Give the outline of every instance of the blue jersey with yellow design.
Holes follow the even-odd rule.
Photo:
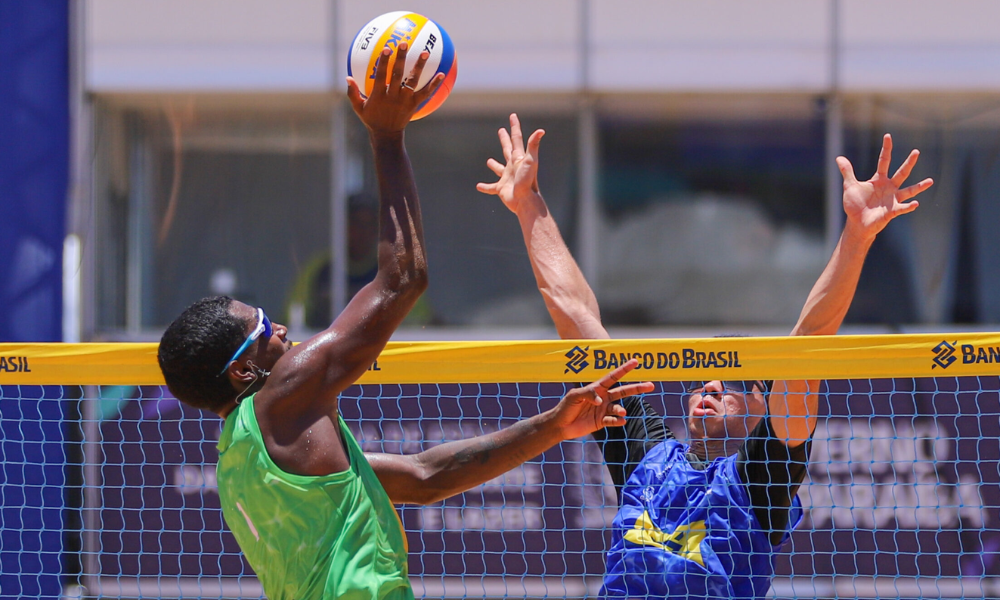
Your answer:
[[[612,541],[602,595],[607,597],[712,599],[763,598],[769,590],[774,571],[774,554],[780,545],[772,547],[767,531],[762,530],[752,507],[747,487],[737,473],[737,455],[717,459],[704,470],[695,469],[686,456],[688,446],[669,438],[650,450],[628,479],[622,495],[622,505],[615,518]],[[801,502],[794,497],[788,521],[791,531],[802,520]],[[789,538],[787,530],[780,543]]]

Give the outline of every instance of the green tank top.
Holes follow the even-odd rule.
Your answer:
[[[218,489],[225,519],[270,600],[297,600],[347,598],[360,600],[379,599],[414,599],[408,576],[406,541],[396,511],[343,419],[337,416],[352,467],[346,471],[323,476],[304,476],[287,473],[277,467],[266,452],[251,396],[243,401],[227,418],[218,446],[220,456],[217,468]]]

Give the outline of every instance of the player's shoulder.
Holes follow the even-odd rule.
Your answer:
[[[652,448],[648,450],[643,458],[634,470],[629,482],[633,480],[642,480],[643,484],[647,484],[658,481],[662,482],[677,476],[672,472],[689,470],[690,466],[686,458],[687,446],[673,438],[668,438],[659,442]]]

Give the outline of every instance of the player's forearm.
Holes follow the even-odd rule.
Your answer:
[[[556,223],[540,194],[532,194],[519,202],[518,217],[536,283],[559,335],[564,339],[606,339],[608,335],[601,322],[599,307],[595,296],[564,241]]]
[[[839,330],[853,299],[865,258],[873,239],[860,234],[852,224],[848,222],[830,260],[811,291],[791,335],[834,335]],[[770,420],[779,439],[790,447],[797,447],[810,437],[815,429],[818,411],[819,380],[804,381],[776,381],[769,397]]]
[[[413,303],[427,286],[427,265],[419,201],[410,163],[403,142],[403,131],[390,134],[372,133],[371,138],[380,193],[380,235],[378,256],[379,268],[379,278],[390,292],[404,293]]]
[[[518,422],[509,427],[483,436],[442,444],[413,456],[419,466],[420,479],[416,484],[412,501],[422,504],[429,504],[463,492],[489,481],[535,457],[563,440],[551,421],[551,412],[546,412]]]
[[[861,273],[865,258],[874,238],[865,237],[849,223],[844,230],[829,262],[809,294],[798,321],[793,330],[791,335],[835,335],[840,327],[853,299]]]

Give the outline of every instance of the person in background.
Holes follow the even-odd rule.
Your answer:
[[[311,257],[299,270],[287,301],[288,320],[294,328],[322,329],[332,321],[332,269],[330,253],[325,250]],[[378,271],[378,199],[364,193],[350,195],[348,202],[348,262],[348,298],[352,298],[366,285],[375,279]]]
[[[378,270],[378,198],[364,192],[350,195],[348,200],[347,273],[348,278],[347,297],[352,298],[366,285],[374,280]],[[287,319],[293,329],[307,328],[313,330],[324,329],[332,320],[332,264],[330,253],[325,250],[316,254],[301,267],[290,291],[286,305]],[[425,295],[421,295],[404,320],[405,325],[430,324],[435,318]]]

